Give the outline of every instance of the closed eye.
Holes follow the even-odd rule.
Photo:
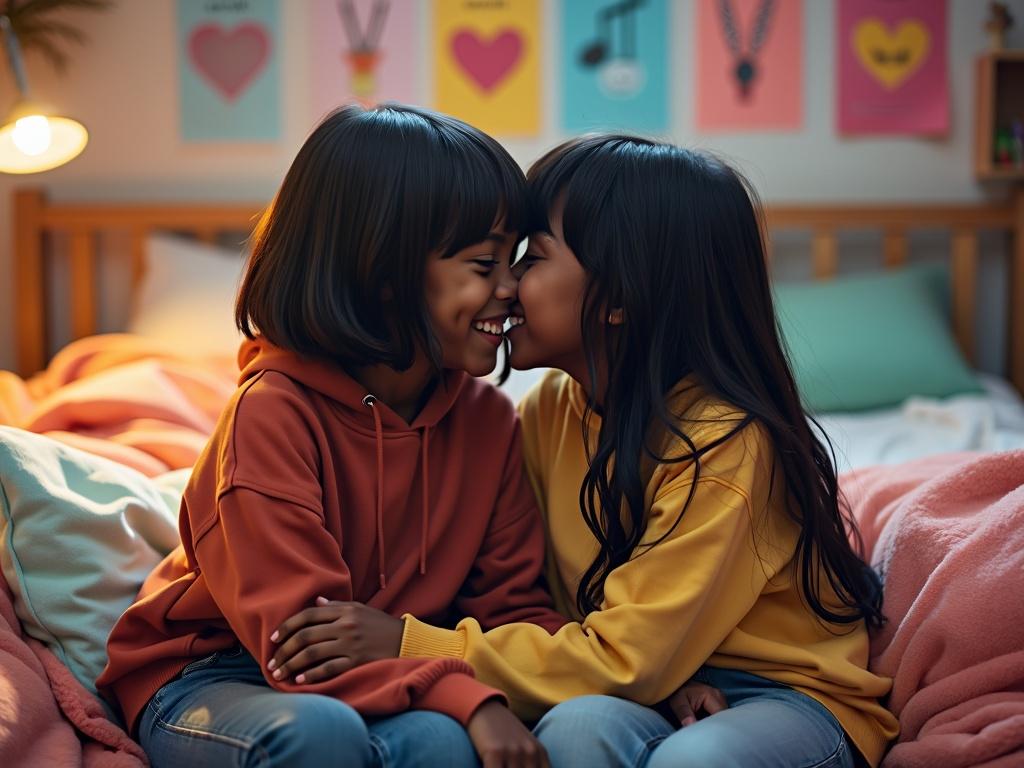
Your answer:
[[[498,260],[492,257],[473,258],[471,261],[474,265],[482,270],[484,274],[489,274],[499,264]]]

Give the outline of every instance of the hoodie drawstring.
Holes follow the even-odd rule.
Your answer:
[[[384,450],[382,421],[376,406],[377,399],[372,395],[367,394],[363,399],[363,404],[370,408],[374,419],[376,443],[377,473],[376,528],[379,568],[379,582],[381,590],[387,588],[385,542],[384,533]],[[427,554],[429,511],[429,427],[424,427],[421,442],[422,498],[421,535],[419,573],[424,576],[427,572]]]
[[[429,505],[429,472],[428,457],[429,427],[424,427],[421,444],[422,448],[421,458],[422,484],[422,506],[421,529],[420,574],[424,576],[427,572],[426,564]]]
[[[383,524],[384,470],[384,451],[382,422],[376,407],[376,398],[372,395],[366,395],[362,402],[371,409],[374,421],[376,440],[377,470],[376,528],[379,566],[379,582],[381,590],[387,587],[386,571],[386,560]]]

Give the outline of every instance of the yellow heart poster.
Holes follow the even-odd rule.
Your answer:
[[[438,110],[455,116],[491,134],[502,136],[533,136],[540,132],[540,2],[535,0],[435,0],[433,26],[435,105]]]
[[[945,135],[949,126],[949,105],[946,41],[946,0],[840,0],[838,8],[838,127],[841,134]]]

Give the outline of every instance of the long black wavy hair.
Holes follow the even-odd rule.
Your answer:
[[[580,495],[581,510],[601,549],[580,580],[577,607],[586,615],[600,604],[609,572],[659,542],[643,542],[647,525],[642,462],[693,461],[696,481],[675,525],[687,511],[705,453],[755,422],[767,432],[774,446],[773,485],[780,468],[792,516],[799,524],[800,583],[805,601],[821,619],[836,624],[883,623],[878,579],[850,544],[847,529],[860,539],[838,487],[831,444],[815,435],[805,413],[779,336],[765,255],[761,205],[751,185],[729,165],[705,153],[625,135],[598,135],[569,140],[538,160],[527,174],[534,231],[551,231],[548,214],[561,204],[564,239],[588,274],[588,285],[581,317],[585,353],[591,382],[598,381],[598,352],[603,355],[607,380],[600,428]],[[693,375],[707,391],[735,407],[743,414],[724,438],[698,446],[666,403],[666,395],[687,376]],[[683,456],[660,456],[649,444],[653,426],[680,439],[688,449]],[[626,321],[610,334],[606,322],[609,308],[621,308]],[[841,605],[823,594],[823,574]],[[588,410],[599,407],[590,393]]]

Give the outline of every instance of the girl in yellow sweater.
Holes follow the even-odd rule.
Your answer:
[[[346,607],[347,639],[330,650],[359,662],[377,648],[399,643],[401,656],[445,656],[467,660],[483,682],[503,689],[522,718],[540,719],[536,732],[555,766],[834,766],[877,765],[898,725],[879,702],[891,683],[868,672],[868,626],[882,621],[878,581],[851,547],[830,452],[807,423],[777,331],[755,194],[735,170],[707,155],[633,137],[605,135],[572,140],[551,151],[529,171],[536,221],[519,273],[518,301],[508,334],[514,368],[556,367],[521,403],[526,464],[545,518],[549,544],[547,578],[558,608],[573,620],[553,635],[532,624],[511,624],[485,631],[471,618],[452,629],[432,626],[406,615],[403,624]],[[721,690],[730,707],[679,728],[662,702],[690,678]],[[279,664],[304,654],[297,630],[318,619],[310,613],[285,623]]]

